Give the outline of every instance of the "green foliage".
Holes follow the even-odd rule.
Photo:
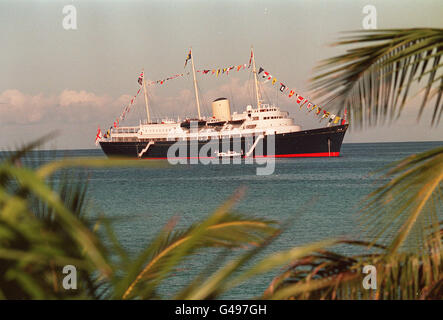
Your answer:
[[[407,242],[409,250],[414,249],[422,249],[427,250],[427,244],[430,236],[439,232],[439,219],[442,213],[443,203],[441,198],[443,178],[443,146],[422,153],[410,156],[387,167],[383,178],[391,178],[388,183],[378,188],[370,194],[363,209],[362,219],[373,241],[379,240],[384,236],[385,240],[392,240],[388,250],[395,253],[403,243]]]
[[[367,231],[366,235],[370,238],[371,242],[342,240],[337,243],[359,248],[365,254],[348,256],[321,249],[294,261],[290,266],[274,279],[263,297],[270,299],[441,299],[443,295],[443,277],[442,224],[439,220],[443,213],[441,194],[443,174],[443,148],[440,147],[420,154],[414,155],[388,166],[382,178],[391,178],[387,183],[379,187],[367,197],[362,210],[362,225]],[[377,290],[367,290],[362,287],[362,270],[365,265],[374,265],[377,271]]]
[[[254,277],[286,267],[273,281],[260,298],[265,299],[436,299],[443,295],[443,284],[441,240],[442,230],[437,218],[441,212],[440,203],[433,212],[429,206],[421,203],[440,201],[440,184],[435,185],[436,175],[428,173],[429,167],[435,168],[434,159],[441,165],[442,148],[413,156],[388,167],[387,175],[394,175],[393,179],[370,195],[365,208],[366,225],[375,225],[374,229],[388,232],[394,228],[397,232],[386,246],[377,244],[378,237],[374,234],[371,242],[343,240],[324,241],[262,256],[263,252],[282,231],[275,222],[243,216],[233,212],[234,205],[242,197],[243,189],[237,190],[232,197],[204,220],[183,230],[175,230],[176,218],[172,219],[137,256],[131,258],[115,235],[110,221],[102,217],[95,225],[86,219],[85,201],[87,193],[86,178],[75,184],[70,183],[71,172],[65,168],[96,166],[155,166],[157,163],[98,159],[62,159],[33,169],[14,165],[8,157],[0,165],[0,298],[11,299],[153,299],[165,298],[188,299],[214,299]],[[191,281],[169,297],[161,296],[157,291],[164,281],[179,271],[180,265],[192,256],[209,248],[239,249],[244,251],[238,257],[223,263],[216,259]],[[369,264],[377,267],[378,290],[373,292],[362,288],[362,267]],[[69,264],[77,267],[79,280],[77,290],[62,289],[62,267]],[[422,231],[420,250],[398,251],[415,227]],[[338,244],[362,248],[367,254],[347,256],[339,254],[330,249]],[[408,203],[409,207],[386,212],[382,209],[390,204],[396,207],[401,203]],[[51,177],[60,169],[58,184],[53,183]],[[96,231],[99,225],[104,231],[100,237]],[[425,200],[421,193],[432,195]],[[429,215],[427,219],[420,220],[421,215]],[[429,187],[428,180],[433,182],[434,188]],[[13,155],[15,163],[19,157]]]
[[[239,190],[225,203],[205,220],[184,230],[174,230],[175,220],[171,220],[136,258],[130,259],[128,254],[122,247],[115,236],[109,221],[103,218],[98,223],[104,226],[106,239],[110,245],[106,246],[104,240],[95,232],[96,227],[86,220],[85,213],[86,180],[74,185],[69,183],[69,172],[64,171],[61,181],[55,186],[50,177],[59,170],[76,167],[149,166],[158,166],[157,162],[135,161],[116,159],[64,159],[48,163],[33,169],[16,164],[24,152],[20,151],[4,159],[0,167],[0,296],[7,299],[110,298],[142,298],[146,299],[158,297],[156,290],[165,278],[170,276],[180,263],[201,249],[215,247],[228,248],[247,248],[260,245],[266,237],[276,232],[275,222],[256,218],[245,217],[232,211],[232,207],[241,196],[243,191]],[[69,264],[76,266],[79,273],[79,288],[72,291],[61,289],[62,267]]]
[[[352,246],[364,246],[368,254],[360,256],[342,256],[330,251],[321,250],[296,261],[272,282],[265,294],[267,298],[280,299],[292,298],[302,299],[441,299],[443,295],[442,223],[438,221],[442,216],[443,148],[440,147],[423,153],[411,156],[387,167],[382,177],[391,180],[370,194],[363,204],[362,213],[362,223],[370,242],[344,242]],[[335,45],[355,45],[346,54],[326,60],[318,68],[324,72],[313,78],[313,88],[317,90],[317,96],[322,96],[325,102],[330,101],[338,110],[349,109],[354,126],[376,125],[379,121],[392,120],[400,116],[413,83],[419,84],[422,78],[427,77],[427,82],[422,91],[424,93],[418,115],[419,119],[429,100],[436,98],[431,124],[438,124],[443,108],[442,98],[443,84],[440,61],[443,50],[443,29],[401,29],[397,30],[373,30],[360,32]],[[374,265],[377,270],[377,291],[373,292],[363,289],[361,285],[361,270],[364,265]],[[371,252],[376,248],[380,250],[376,253]]]
[[[425,254],[398,252],[391,253],[381,246],[377,246],[381,252],[349,256],[341,255],[331,251],[320,250],[295,261],[279,275],[275,277],[263,296],[268,299],[378,299],[382,300],[405,299],[409,300],[416,299],[441,299],[443,295],[443,259],[441,250],[436,246]],[[376,268],[377,290],[365,289],[362,285],[362,270],[365,265],[371,265]],[[365,251],[373,245],[365,242],[341,241],[340,243],[359,247],[360,251]]]
[[[353,45],[345,54],[325,60],[317,69],[322,72],[313,78],[312,88],[316,93],[316,97],[323,99],[323,104],[330,102],[330,106],[340,111],[348,109],[353,126],[358,127],[367,125],[372,126],[387,120],[393,120],[399,117],[406,103],[414,83],[420,85],[421,79],[428,79],[419,92],[423,94],[421,105],[417,115],[419,119],[429,100],[436,97],[432,118],[432,124],[438,125],[443,109],[443,81],[441,57],[443,53],[443,29],[416,28],[416,29],[369,30],[356,32],[333,45]]]

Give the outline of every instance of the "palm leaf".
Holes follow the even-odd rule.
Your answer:
[[[30,265],[40,265],[43,270],[47,269],[52,276],[48,278],[52,286],[54,294],[59,298],[64,297],[80,296],[100,297],[104,291],[101,287],[103,283],[94,272],[90,263],[84,253],[84,247],[80,246],[69,231],[72,226],[66,226],[53,207],[26,187],[16,181],[12,175],[3,173],[3,185],[7,186],[8,198],[15,201],[3,201],[1,218],[8,219],[15,217],[20,220],[20,230],[15,230],[21,233],[24,241],[12,248],[1,248],[1,257],[8,263],[14,261],[26,261]],[[86,209],[87,177],[78,172],[64,170],[59,174],[47,182],[48,186],[58,194],[62,203],[70,213],[89,229],[93,230],[93,225],[86,219]],[[45,137],[27,145],[17,151],[8,153],[4,158],[3,162],[10,165],[17,164],[33,169],[40,163],[44,163],[43,158],[35,163],[35,156],[40,157],[40,152],[33,156],[32,161],[28,161],[28,156],[31,151],[49,138]],[[77,266],[78,277],[82,279],[75,293],[60,289],[62,268],[68,264]],[[33,215],[38,218],[37,232],[24,228],[25,225],[34,225],[35,223],[24,223],[24,219],[28,219],[27,215]],[[106,254],[105,247],[95,238],[95,244],[102,254]],[[44,277],[46,271],[41,273],[33,276]],[[40,237],[41,232],[51,237]],[[4,226],[12,230],[14,225]],[[16,207],[19,203],[23,209]],[[20,210],[30,212],[24,212],[20,215]]]
[[[102,273],[108,274],[112,271],[106,260],[103,256],[101,250],[97,248],[96,241],[90,230],[85,227],[82,222],[77,219],[66,207],[61,200],[58,194],[48,187],[45,183],[36,173],[29,169],[25,168],[17,168],[6,163],[0,166],[0,174],[4,174],[13,177],[19,184],[23,188],[29,190],[42,201],[48,204],[48,206],[54,210],[60,220],[65,226],[70,235],[76,240],[79,246],[82,246],[89,257]],[[2,210],[2,214],[6,214],[8,206],[11,202],[7,202],[4,209]],[[10,210],[8,211],[12,212],[15,210]]]
[[[354,281],[360,278],[359,266],[372,255],[364,256],[366,255],[345,256],[322,248],[318,248],[291,262],[289,267],[280,274],[276,276],[264,293],[263,298],[268,299],[323,299],[327,298],[332,299],[337,298],[342,293],[338,291],[340,287],[352,286]],[[366,247],[368,243],[361,241],[355,241],[341,240],[334,243]]]
[[[333,45],[354,45],[345,54],[323,61],[317,68],[321,73],[313,77],[311,89],[315,90],[315,97],[322,99],[322,104],[328,104],[339,112],[347,109],[353,124],[358,127],[375,126],[379,121],[394,120],[400,116],[410,94],[411,85],[419,84],[423,77],[427,77],[427,81],[422,88],[423,95],[421,105],[417,116],[418,120],[427,106],[428,101],[436,97],[431,124],[436,125],[440,120],[443,109],[442,95],[443,91],[443,77],[438,75],[443,65],[440,61],[443,53],[443,29],[417,28],[413,29],[375,30],[356,32]]]
[[[64,265],[75,265],[78,269],[79,277],[87,281],[86,275],[93,272],[92,264],[83,256],[81,248],[67,231],[71,227],[64,224],[57,225],[57,220],[51,220],[43,218],[37,218],[29,205],[26,193],[16,194],[8,194],[4,188],[0,186],[0,286],[4,291],[3,295],[8,298],[16,299],[33,298],[42,298],[41,294],[45,294],[44,298],[50,298],[82,295],[83,281],[78,291],[74,292],[58,289],[60,284],[56,276],[60,273]]]
[[[396,251],[409,239],[410,248],[426,249],[429,235],[437,235],[440,240],[440,233],[438,221],[441,216],[443,207],[441,193],[443,178],[443,146],[429,151],[414,155],[386,167],[387,172],[382,177],[387,178],[393,177],[389,182],[379,187],[368,196],[363,209],[362,221],[373,241],[377,241],[381,238],[390,242],[388,250],[392,253]]]
[[[270,241],[278,235],[276,233],[260,246],[246,253],[238,259],[229,262],[219,270],[209,277],[197,287],[192,290],[187,290],[185,295],[179,295],[179,299],[199,300],[202,299],[213,299],[252,278],[258,275],[269,272],[278,267],[283,267],[295,259],[302,257],[315,251],[333,244],[336,241],[324,241],[299,247],[295,247],[287,250],[271,254],[249,267],[238,275],[233,278],[233,274],[239,271],[242,267],[259,253],[264,248],[269,245]]]
[[[294,261],[290,267],[274,278],[269,287],[264,293],[263,298],[268,299],[377,299],[383,300],[402,299],[435,299],[441,297],[443,276],[442,266],[443,258],[440,251],[433,251],[429,254],[422,255],[413,253],[395,253],[391,254],[381,245],[381,252],[347,256],[330,251],[319,250]],[[377,290],[364,289],[362,285],[364,275],[361,271],[365,265],[371,265],[376,267]],[[363,246],[367,248],[370,244],[365,242],[345,241],[339,241],[343,244]]]
[[[144,251],[133,265],[126,278],[122,280],[123,286],[119,285],[115,295],[117,298],[121,293],[121,289],[125,288],[121,297],[125,299],[134,296],[133,291],[142,291],[145,298],[151,295],[159,284],[179,262],[193,254],[198,249],[210,247],[223,247],[230,248],[248,245],[256,245],[262,242],[265,236],[276,231],[272,226],[273,221],[254,218],[248,218],[235,214],[230,213],[231,208],[241,196],[242,192],[237,192],[231,198],[204,221],[190,227],[184,231],[173,232],[165,228]]]

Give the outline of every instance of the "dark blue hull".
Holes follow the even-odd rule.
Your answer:
[[[344,125],[334,126],[317,129],[307,130],[292,133],[278,134],[264,137],[253,151],[247,156],[256,157],[265,157],[269,156],[278,157],[334,157],[339,156],[343,139],[348,127],[348,123]],[[227,151],[232,150],[240,152],[246,155],[251,148],[255,140],[248,139],[244,137],[239,137],[215,142],[212,146],[212,148],[208,148],[208,143],[212,140],[186,141],[155,141],[141,157],[143,159],[168,159],[168,150],[170,150],[170,158],[195,158],[196,155],[201,158],[213,158],[217,157],[214,151]],[[149,141],[127,141],[115,142],[101,141],[100,145],[102,149],[107,156],[122,156],[126,157],[137,158],[147,145]],[[177,151],[171,154],[170,149],[172,145]],[[274,140],[274,148],[267,145]]]

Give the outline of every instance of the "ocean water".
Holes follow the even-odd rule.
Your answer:
[[[187,226],[206,217],[241,186],[246,188],[246,194],[235,207],[239,213],[274,220],[278,222],[292,221],[284,233],[262,253],[268,254],[310,242],[339,237],[358,238],[361,232],[358,225],[358,210],[361,200],[379,184],[385,182],[368,174],[406,156],[443,145],[443,142],[410,142],[406,143],[385,143],[343,144],[340,157],[334,158],[312,158],[276,159],[274,175],[258,176],[254,165],[243,164],[209,165],[177,165],[166,168],[132,168],[88,169],[89,179],[89,198],[92,214],[101,214],[111,218],[117,218],[113,224],[116,233],[123,246],[134,254],[140,252],[158,231],[174,216],[179,217],[178,228]],[[160,289],[167,297],[178,290],[216,257],[217,250],[206,250],[203,254],[193,257],[184,263],[183,267]],[[223,297],[227,298],[251,298],[261,294],[277,272],[273,272],[254,279],[236,288]],[[100,149],[93,150],[47,151],[35,156],[37,161],[45,161],[64,156],[104,156]]]

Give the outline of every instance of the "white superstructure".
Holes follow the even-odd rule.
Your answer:
[[[301,130],[300,126],[295,124],[293,119],[288,117],[288,113],[273,105],[261,104],[260,108],[252,108],[252,106],[247,106],[246,110],[242,113],[232,113],[230,121],[222,120],[215,118],[200,120],[200,125],[197,127],[197,120],[186,120],[182,122],[172,121],[166,121],[158,123],[141,124],[133,127],[120,127],[111,130],[111,141],[116,142],[143,141],[148,141],[152,140],[157,141],[197,139],[204,139],[214,137],[219,138],[237,136],[245,136],[263,134],[276,134],[296,132]]]

